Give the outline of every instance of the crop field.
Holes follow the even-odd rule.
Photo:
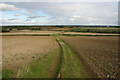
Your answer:
[[[85,0],[45,0],[36,0],[25,0],[21,1],[17,0],[1,0],[0,9],[1,15],[0,22],[0,79],[3,80],[33,80],[74,80],[120,80],[120,22],[120,1],[117,0],[113,2],[105,1]]]
[[[116,34],[106,33],[92,33],[88,32],[90,33],[78,32],[66,32],[62,33],[62,35],[73,36],[119,36],[120,34]]]
[[[108,78],[106,77],[115,78],[119,76],[118,58],[119,60],[118,49],[118,37],[99,37],[83,36],[71,37],[63,36],[65,37],[60,37],[77,53],[75,54],[79,56],[79,58],[86,69],[88,73],[88,75],[95,78],[95,77],[102,78]]]
[[[3,36],[2,39],[2,63],[3,75],[6,77],[10,76],[8,74],[8,72],[19,70],[23,68],[25,68],[22,66],[25,66],[32,62],[36,61],[39,57],[43,56],[54,50],[56,51],[56,49],[59,49],[58,43],[56,41],[54,37],[40,36],[42,37],[38,36],[33,37],[31,36]],[[19,75],[20,71],[18,73]]]
[[[71,36],[71,34],[74,35],[78,34],[78,33],[78,32],[48,31],[21,31],[19,32],[11,32],[3,33],[2,40],[2,77],[5,78],[118,78],[119,74],[118,59],[119,59],[118,54],[118,38],[117,34],[112,35],[114,36],[109,36],[107,35],[109,34],[104,34],[108,36],[101,36],[98,35],[102,35],[102,33],[79,33],[83,36],[77,35],[79,36]],[[44,36],[44,35],[47,34],[54,34],[56,35]],[[17,35],[19,36],[14,36],[13,34]],[[25,35],[19,35],[21,34],[27,34]],[[42,36],[37,34],[43,34]],[[34,36],[30,36],[33,35],[34,33]],[[86,35],[90,34],[89,35],[89,36]],[[63,35],[66,34],[68,35]],[[97,36],[95,35],[98,34]]]
[[[68,32],[64,31],[36,31],[26,30],[22,30],[20,31],[15,31],[7,32],[0,34],[0,36],[51,36],[55,35],[62,36],[60,35],[65,36],[119,36],[120,34],[116,33],[117,34],[109,33],[94,33],[90,32],[84,33],[86,32],[74,32],[66,31]]]
[[[89,33],[87,32],[96,33],[106,33],[119,34],[119,28],[113,27],[81,27],[73,29],[72,29],[69,31],[74,32],[82,32]]]
[[[27,36],[25,35],[30,36],[28,35],[32,36],[32,35],[36,36],[40,35],[41,36],[49,36],[55,34],[60,34],[62,32],[58,31],[36,31],[26,30],[22,30],[20,31],[14,31],[2,33],[2,36],[7,36],[5,35],[10,36],[17,36],[22,35]]]

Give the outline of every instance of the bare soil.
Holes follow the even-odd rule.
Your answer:
[[[80,59],[84,66],[88,72],[88,75],[92,78],[106,78],[108,77],[113,78],[117,78],[119,76],[119,72],[120,72],[118,68],[119,68],[118,65],[118,61],[119,57],[118,52],[118,37],[109,37],[111,36],[100,37],[82,36],[72,37],[62,36],[64,37],[60,37],[69,45],[70,45],[70,46],[76,53]]]
[[[96,35],[100,35],[103,36],[108,35],[109,36],[110,35],[115,36],[120,35],[120,34],[116,34],[106,33],[89,33],[77,32],[66,32],[62,34],[65,35],[94,35],[92,36]]]
[[[2,69],[17,69],[23,66],[28,64],[33,61],[38,59],[40,57],[51,51],[56,48],[59,47],[59,46],[54,37],[50,36],[3,36],[2,39]]]

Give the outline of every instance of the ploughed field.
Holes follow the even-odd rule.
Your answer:
[[[53,51],[54,51],[55,55],[59,52],[59,50],[55,52],[54,50],[58,48],[59,48],[59,46],[57,42],[56,41],[55,37],[49,36],[2,36],[2,64],[3,74],[3,78],[4,76],[7,77],[15,77],[18,75],[13,75],[12,73],[18,74],[22,73],[20,71],[21,69],[21,71],[26,68],[23,66],[28,66],[28,64],[29,64],[36,61],[41,57],[45,55],[51,55],[50,52]],[[19,70],[19,72],[15,72],[17,71]],[[9,74],[10,72],[10,76]]]
[[[3,69],[6,68],[8,68],[9,65],[9,68],[13,68],[13,69],[21,66],[34,60],[35,59],[36,59],[41,56],[46,54],[47,53],[51,51],[57,47],[58,47],[58,46],[57,42],[56,42],[54,37],[48,37],[44,36],[40,37],[39,36],[33,37],[29,36],[25,37],[27,36],[3,36],[2,39],[2,54],[3,58],[2,56],[3,60],[2,58],[3,64]]]
[[[84,67],[88,73],[89,76],[95,78],[95,77],[100,78],[104,78],[108,77],[113,78],[117,78],[119,76],[118,61],[119,56],[118,55],[118,37],[109,37],[111,36],[107,37],[108,36],[104,37],[100,37],[82,36],[72,37],[62,36],[64,37],[59,37],[63,40],[75,51],[83,65],[84,65]]]
[[[108,77],[112,78],[116,78],[119,76],[118,63],[118,37],[114,36],[102,36],[98,37],[88,36],[59,36],[55,35],[57,36],[2,36],[2,77],[5,78],[108,78]]]

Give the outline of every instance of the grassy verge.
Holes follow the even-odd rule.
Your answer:
[[[72,49],[67,45],[62,41],[64,40],[59,40],[59,42],[60,42],[63,49],[63,55],[62,60],[63,58],[62,62],[61,73],[63,78],[87,78],[87,76],[84,69],[82,64],[80,62],[78,58]]]
[[[56,77],[56,73],[58,70],[59,62],[60,54],[60,50],[59,52],[60,48],[58,48],[49,53],[43,56],[37,60],[38,61],[33,62],[26,67],[25,67],[22,69],[17,71],[9,70],[3,70],[3,72],[2,77],[5,78],[13,78],[11,77],[18,78],[51,78]]]

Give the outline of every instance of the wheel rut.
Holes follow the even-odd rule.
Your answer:
[[[62,58],[63,54],[63,50],[61,42],[59,42],[59,40],[56,36],[56,41],[57,41],[60,47],[60,59],[59,63],[60,61],[58,71],[56,73],[56,78],[58,79],[62,78],[61,68],[62,66],[62,61],[63,63]]]
[[[65,41],[63,41],[57,37],[56,36],[56,41],[57,41],[60,47],[60,56],[59,61],[60,59],[59,63],[59,67],[56,73],[56,77],[57,79],[66,78],[86,78],[87,76],[85,69],[84,69],[82,64],[81,63],[79,59],[72,49],[65,43],[63,42]]]

